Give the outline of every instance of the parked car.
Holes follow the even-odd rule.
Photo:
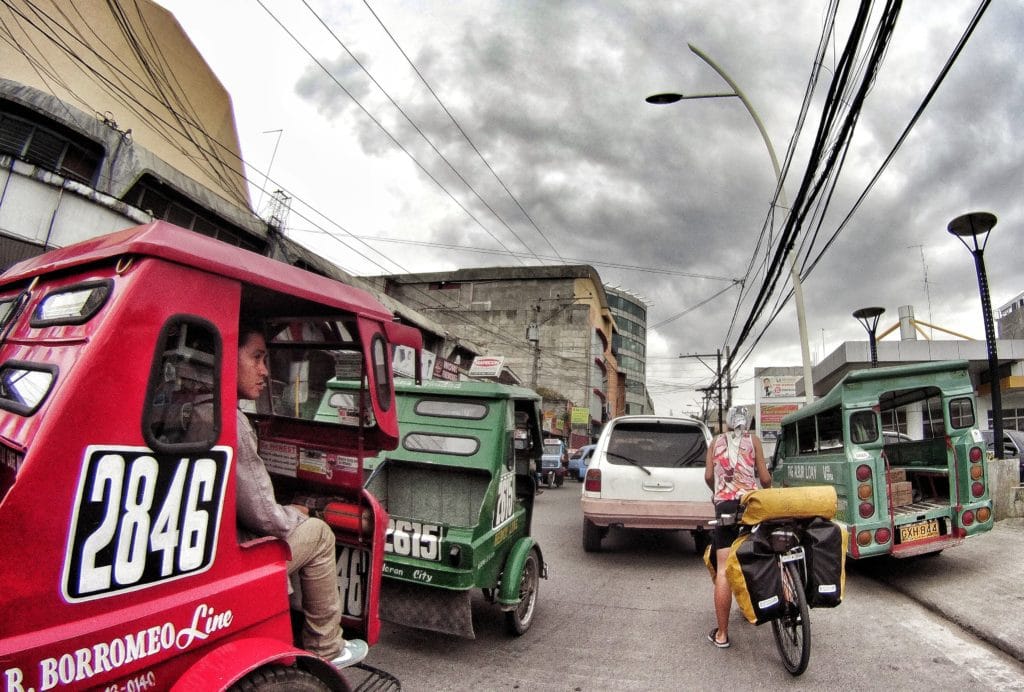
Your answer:
[[[568,475],[572,478],[580,482],[584,480],[588,464],[591,458],[596,445],[586,445],[577,450],[570,458],[568,464]]]
[[[1009,429],[1003,430],[1003,454],[1004,458],[1011,458],[1015,457],[1019,459],[1020,467],[1019,465],[1020,482],[1024,483],[1024,441],[1024,431]],[[994,457],[995,446],[993,441],[994,433],[991,429],[985,431],[981,431],[983,438],[986,443],[990,458]]]
[[[707,525],[714,517],[712,494],[704,480],[704,464],[711,435],[706,425],[695,418],[631,415],[615,418],[606,425],[596,444],[586,472],[581,501],[583,516],[583,547],[588,552],[601,550],[601,541],[612,527],[634,529],[687,530],[692,533],[697,551],[703,550],[708,538]]]

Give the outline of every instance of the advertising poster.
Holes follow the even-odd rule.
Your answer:
[[[804,404],[800,403],[761,403],[759,406],[759,429],[760,435],[763,441],[774,441],[778,439],[781,428],[781,420],[787,415],[799,409]]]

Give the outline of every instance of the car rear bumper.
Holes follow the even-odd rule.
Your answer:
[[[598,526],[620,526],[626,528],[671,529],[687,529],[710,528],[707,523],[715,518],[714,505],[709,501],[654,501],[614,500],[582,497],[581,505],[585,519]]]

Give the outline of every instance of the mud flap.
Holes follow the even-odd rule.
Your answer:
[[[379,606],[379,616],[383,620],[410,627],[451,634],[475,640],[472,618],[470,590],[453,590],[420,585],[384,578],[382,582],[381,596]]]

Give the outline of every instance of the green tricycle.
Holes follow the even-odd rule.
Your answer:
[[[548,576],[541,549],[530,533],[536,487],[534,474],[543,449],[539,395],[526,388],[487,382],[431,380],[418,384],[410,380],[395,380],[400,442],[395,450],[365,462],[365,487],[379,500],[389,515],[380,602],[380,618],[407,626],[475,638],[471,609],[471,591],[481,589],[486,599],[502,608],[508,633],[519,636],[526,632],[534,620],[540,578]],[[346,422],[371,415],[359,401],[359,392],[344,380],[329,380],[316,420]]]

